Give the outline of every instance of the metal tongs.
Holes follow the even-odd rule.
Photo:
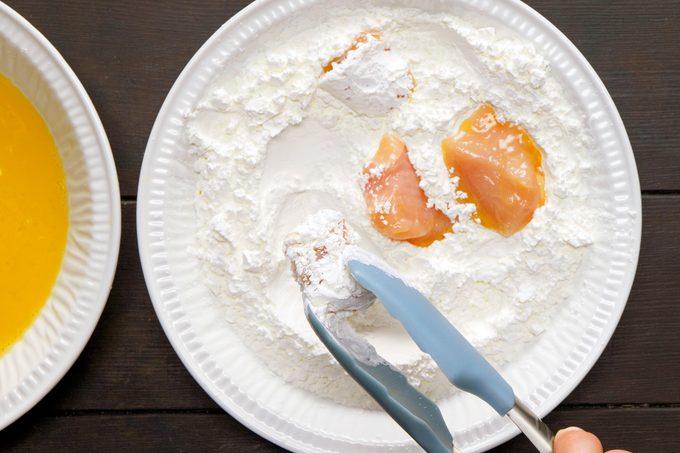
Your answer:
[[[421,350],[429,354],[453,385],[486,401],[500,416],[507,416],[528,438],[541,453],[553,453],[553,436],[551,431],[527,406],[517,399],[510,385],[432,304],[424,296],[393,273],[384,270],[381,266],[358,259],[348,259],[347,265],[351,274],[357,282],[376,296],[392,316],[400,322]],[[358,358],[336,338],[324,325],[308,304],[304,310],[308,320],[315,333],[352,378],[360,384],[391,417],[426,451],[432,453],[450,453],[455,450],[452,436],[437,405],[409,384],[404,376],[392,364],[368,364]]]

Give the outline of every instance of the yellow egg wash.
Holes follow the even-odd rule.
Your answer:
[[[44,305],[56,280],[65,250],[68,226],[68,205],[64,171],[55,143],[45,121],[29,100],[8,78],[0,73],[0,355],[6,352],[12,344],[19,340],[32,323]]]

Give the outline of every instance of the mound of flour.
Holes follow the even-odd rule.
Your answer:
[[[310,214],[328,208],[338,211],[360,236],[359,246],[376,253],[428,297],[493,364],[502,365],[527,348],[549,325],[551,319],[569,296],[601,228],[593,201],[588,198],[590,154],[583,114],[570,99],[545,59],[530,45],[497,26],[443,14],[432,15],[415,9],[336,10],[324,23],[310,23],[301,18],[269,32],[219,74],[186,120],[184,134],[194,154],[198,179],[195,204],[198,226],[192,251],[202,263],[206,284],[230,313],[227,323],[279,377],[310,391],[347,405],[366,406],[364,394],[333,360],[306,323],[300,291],[283,251],[284,238]],[[491,102],[502,117],[522,124],[543,149],[547,200],[527,227],[508,239],[475,223],[470,216],[475,206],[456,203],[456,182],[451,180],[441,158],[441,139],[455,132],[460,121],[483,102]],[[360,187],[361,169],[372,157],[384,132],[393,131],[409,146],[409,156],[421,179],[421,185],[433,204],[457,221],[454,233],[424,249],[384,238],[371,226]],[[387,103],[382,111],[367,111],[337,94],[338,83],[323,82],[323,66],[350,47],[357,34],[370,29],[381,30],[385,45],[398,57],[400,75],[406,66],[416,85],[409,98]],[[427,355],[421,352],[379,304],[348,318],[355,330],[375,346],[379,354],[399,367],[415,386],[433,399],[442,399],[454,391]],[[366,89],[382,85],[345,80],[341,83]],[[350,78],[362,72],[355,68],[344,72]]]

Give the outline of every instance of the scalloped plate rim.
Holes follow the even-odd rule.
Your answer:
[[[60,53],[42,33],[20,14],[4,3],[0,1],[0,13],[12,21],[33,39],[34,39],[61,72],[64,80],[74,91],[87,119],[91,123],[93,135],[97,140],[105,173],[105,177],[109,182],[107,189],[111,204],[111,224],[108,259],[103,271],[104,277],[99,286],[95,298],[97,303],[79,326],[78,335],[72,338],[63,353],[57,356],[59,360],[50,365],[45,365],[43,358],[38,366],[46,368],[45,377],[40,384],[32,389],[29,397],[23,399],[0,418],[0,432],[28,412],[39,402],[57,385],[79,357],[91,337],[105,307],[113,283],[119,255],[121,234],[121,198],[115,164],[107,135],[97,112],[90,98],[79,79]],[[30,60],[31,55],[25,54]]]
[[[159,129],[163,120],[169,113],[172,102],[197,65],[212,45],[219,41],[228,29],[237,29],[239,20],[255,10],[278,4],[281,0],[256,0],[245,7],[218,28],[203,44],[187,63],[168,93],[154,123],[146,148],[139,181],[137,209],[137,226],[138,246],[144,275],[155,312],[169,341],[185,367],[207,394],[229,414],[255,433],[284,448],[307,448],[311,446],[284,435],[269,426],[262,426],[261,420],[242,412],[242,408],[226,399],[222,390],[204,373],[166,317],[155,284],[149,254],[145,249],[149,231],[143,223],[148,196],[147,179],[152,169],[151,153],[162,133]],[[519,0],[504,0],[507,4],[522,9],[554,35],[556,40],[565,45],[569,55],[602,97],[603,106],[614,121],[613,127],[618,133],[622,152],[625,156],[632,197],[631,203],[637,207],[637,216],[634,221],[631,266],[632,271],[627,275],[621,286],[625,298],[610,315],[610,320],[598,342],[588,353],[587,357],[569,380],[570,384],[562,387],[560,392],[552,394],[541,408],[539,415],[543,417],[551,411],[576,388],[598,360],[612,336],[624,310],[632,287],[639,259],[642,225],[641,196],[638,172],[629,138],[617,108],[604,84],[588,61],[573,43],[553,24],[530,6]],[[515,426],[506,427],[476,446],[473,451],[481,451],[498,446],[520,433]]]

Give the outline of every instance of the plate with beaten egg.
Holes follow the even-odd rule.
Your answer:
[[[346,239],[380,257],[426,296],[509,381],[519,397],[543,417],[569,394],[596,361],[613,332],[626,303],[636,267],[641,229],[640,193],[635,162],[623,124],[603,84],[577,49],[551,24],[520,1],[288,1],[262,0],[252,4],[220,29],[191,60],[166,99],[147,145],[138,194],[138,240],[147,287],[167,336],[192,375],[222,407],[254,431],[287,448],[298,451],[417,451],[417,446],[336,363],[306,322],[300,290],[283,248],[291,239],[324,228],[313,219],[334,218],[347,229]],[[348,317],[348,324],[406,376],[413,386],[438,404],[461,452],[486,451],[519,432],[478,398],[456,391],[429,358],[378,303]],[[325,284],[342,294],[341,282],[351,281],[345,268],[329,266],[337,271]],[[330,259],[326,249],[318,247],[317,260]]]
[[[0,3],[0,390],[0,430],[29,409],[53,387],[76,359],[93,331],[108,296],[117,259],[120,236],[120,206],[117,179],[108,142],[95,110],[77,78],[51,44],[24,19],[8,7]]]

